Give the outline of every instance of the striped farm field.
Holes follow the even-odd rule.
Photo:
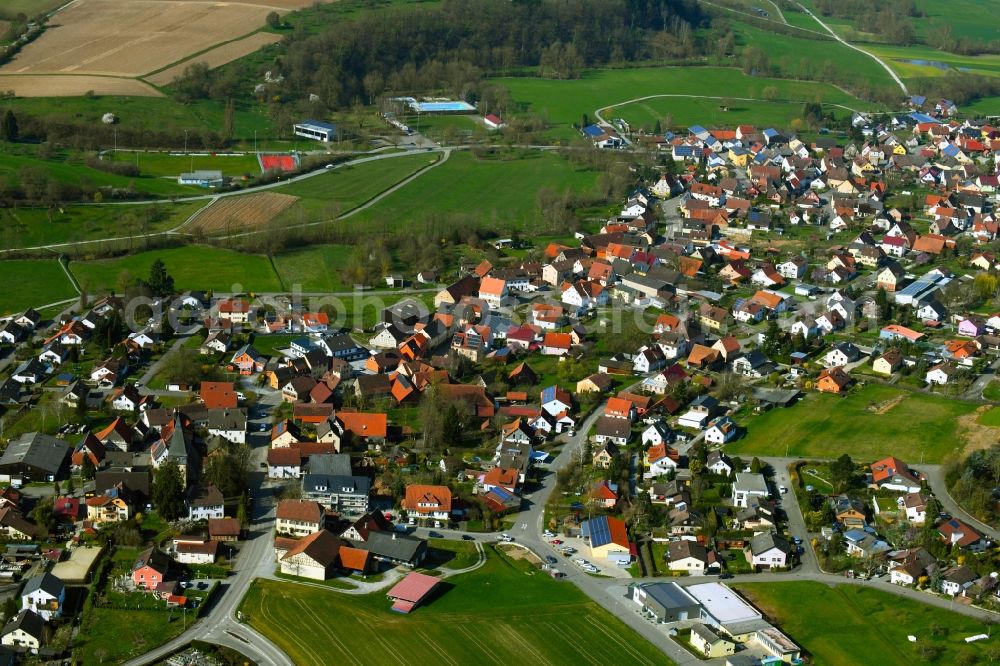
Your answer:
[[[262,579],[255,580],[240,608],[249,624],[269,638],[298,665],[329,664],[430,664],[455,666],[467,664],[592,664],[613,663],[617,666],[669,663],[664,654],[569,583],[557,581],[522,561],[509,560],[488,548],[488,561],[478,570],[448,578],[426,603],[405,616],[392,612],[384,590],[364,595],[344,595],[324,589]]]
[[[263,192],[237,197],[229,197],[218,200],[207,207],[193,220],[188,230],[198,230],[208,235],[263,226],[293,205],[300,197],[272,192]]]

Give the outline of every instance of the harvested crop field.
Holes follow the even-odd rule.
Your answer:
[[[265,46],[281,41],[281,36],[273,33],[260,32],[226,44],[221,45],[200,55],[151,75],[145,79],[157,86],[169,85],[176,77],[181,75],[188,66],[197,63],[205,63],[211,68],[215,68],[254,52]]]
[[[263,27],[270,7],[257,5],[161,0],[80,0],[75,4],[56,15],[43,35],[27,46],[9,63],[0,69],[0,73],[79,73],[118,76],[137,76],[160,69],[226,41],[236,39]]]
[[[291,195],[269,192],[264,192],[245,196],[224,198],[215,202],[203,210],[193,221],[189,230],[199,230],[207,234],[240,229],[260,227],[266,224],[295,203],[299,198]]]
[[[99,96],[163,97],[162,93],[152,86],[136,79],[99,76],[77,75],[5,75],[0,68],[0,90],[5,91],[13,90],[16,97],[50,97],[81,96],[90,91]]]

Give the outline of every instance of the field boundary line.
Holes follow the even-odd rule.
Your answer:
[[[180,59],[169,64],[136,77],[134,77],[144,81],[146,77],[153,76],[177,66],[186,63],[215,49],[250,37],[261,32],[265,32],[263,28],[258,29],[238,37],[217,43],[214,45]],[[146,80],[146,82],[158,88],[163,87]],[[242,4],[240,3],[229,3],[232,4]]]

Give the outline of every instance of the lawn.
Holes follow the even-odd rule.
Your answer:
[[[79,664],[119,664],[130,658],[141,654],[172,639],[183,632],[184,624],[181,610],[170,612],[147,610],[127,610],[95,607],[88,613],[80,632],[74,643],[74,654]],[[188,612],[188,626],[194,621],[195,612]]]
[[[742,583],[733,587],[749,597],[759,609],[794,641],[811,654],[817,666],[829,665],[870,664],[875,654],[879,664],[908,666],[917,663],[955,664],[962,653],[969,653],[977,658],[965,663],[988,663],[987,652],[995,650],[1000,641],[996,638],[965,644],[963,638],[988,631],[989,627],[971,618],[870,588],[851,585],[828,586],[817,582]],[[920,648],[928,643],[942,652],[934,662],[921,655]],[[940,628],[936,637],[928,630],[932,625]],[[918,643],[909,643],[907,635],[918,636]]]
[[[428,544],[429,550],[430,564],[439,565],[447,569],[463,569],[473,565],[479,561],[479,555],[474,542],[442,539],[429,539]]]
[[[148,276],[151,264],[158,258],[164,262],[168,272],[174,279],[178,290],[196,289],[226,292],[254,291],[263,292],[281,291],[281,286],[268,258],[261,255],[251,255],[199,245],[191,245],[184,247],[149,251],[114,259],[70,262],[70,269],[81,285],[87,285],[91,292],[120,289],[120,277],[126,272],[134,278]]]
[[[779,99],[789,100],[834,102],[857,108],[872,108],[867,104],[830,85],[816,83],[746,76],[736,68],[702,67],[653,67],[616,70],[590,70],[577,80],[559,81],[536,78],[501,78],[492,80],[507,87],[515,103],[547,117],[550,123],[565,127],[581,121],[582,114],[588,114],[593,121],[593,110],[621,104],[633,99],[656,94],[687,94],[693,98],[675,98],[669,110],[678,126],[700,121],[704,102],[699,96],[718,96],[722,95],[763,99],[764,88],[774,88]],[[729,124],[737,122],[739,118],[731,118]],[[604,114],[608,120],[616,114]],[[817,46],[828,42],[815,42]]]
[[[168,152],[144,152],[135,154],[119,154],[116,160],[120,162],[131,162],[137,164],[142,174],[157,176],[170,176],[169,183],[180,173],[201,170],[221,170],[224,176],[238,177],[246,174],[255,175],[261,173],[256,154],[251,153],[219,154],[205,152],[190,155],[172,154]],[[186,191],[192,187],[181,187]]]
[[[480,159],[468,152],[453,152],[447,162],[431,170],[344,223],[367,229],[371,220],[381,220],[391,230],[401,230],[415,221],[450,214],[466,214],[484,222],[493,220],[491,228],[499,233],[506,229],[521,229],[538,220],[537,193],[544,186],[560,192],[592,193],[598,180],[597,172],[576,167],[559,156],[549,153],[531,152],[509,159]]]
[[[449,578],[436,598],[407,616],[392,612],[383,590],[362,596],[346,596],[327,591],[262,580],[255,581],[240,607],[250,624],[277,644],[299,665],[326,663],[365,664],[387,663],[410,664],[519,664],[528,654],[534,663],[596,663],[639,664],[666,663],[664,655],[570,584],[556,581],[537,571],[528,572],[489,550],[489,562],[477,571]]]
[[[69,280],[56,260],[0,260],[0,283],[4,284],[4,288],[0,294],[0,313],[7,314],[21,311],[28,308],[72,298],[77,295]]]
[[[167,230],[178,226],[195,211],[204,206],[205,202],[161,203],[132,206],[104,206],[70,205],[52,209],[38,208],[12,208],[0,209],[0,249],[13,249],[79,241],[119,238],[124,244],[130,236]],[[142,241],[136,239],[135,244],[140,245]]]
[[[808,458],[833,458],[846,452],[857,460],[875,460],[890,454],[907,460],[937,463],[964,445],[959,437],[956,419],[975,410],[975,405],[919,393],[909,393],[885,386],[869,386],[844,398],[811,392],[797,405],[787,409],[775,409],[746,421],[747,436],[728,446],[729,453],[747,456],[796,456]],[[901,401],[879,415],[868,407],[872,404],[882,404],[899,396],[905,396]]]

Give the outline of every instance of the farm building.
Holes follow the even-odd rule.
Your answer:
[[[336,126],[332,124],[314,120],[306,120],[293,125],[293,130],[295,135],[324,142],[330,142],[336,140],[337,132]]]
[[[428,597],[440,581],[435,577],[416,572],[412,572],[396,585],[387,593],[387,597],[394,602],[392,610],[402,613],[409,613]]]
[[[193,185],[205,188],[213,188],[222,186],[224,182],[222,171],[218,170],[199,170],[191,172],[179,174],[178,183],[182,185]]]

